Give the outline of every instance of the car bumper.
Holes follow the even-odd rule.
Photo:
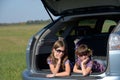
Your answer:
[[[22,74],[22,80],[62,80],[60,79],[65,80],[70,80],[70,79],[57,78],[46,78],[44,73],[44,77],[39,76],[39,74],[36,76],[31,75],[30,71],[26,70],[24,70]],[[77,79],[73,79],[71,80],[76,80]]]
[[[58,77],[52,78],[46,78],[44,73],[44,76],[40,76],[41,74],[36,75],[38,76],[34,75],[36,76],[31,75],[30,71],[26,70],[22,73],[22,80],[120,80],[120,76],[116,76],[110,75],[112,76],[108,75],[110,76],[104,76],[103,78],[99,78],[99,76],[97,79],[97,76],[93,78],[89,77],[84,77],[79,75],[77,76],[72,75],[66,78],[66,77],[59,78],[61,77],[57,78]]]

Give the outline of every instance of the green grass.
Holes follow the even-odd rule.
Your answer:
[[[26,52],[26,48],[29,38],[33,35],[43,27],[46,25],[28,25],[22,24],[20,25],[12,25],[4,26],[0,26],[0,80],[22,80],[22,76],[21,78],[22,71],[26,68],[26,58],[25,60],[26,56],[25,54]]]

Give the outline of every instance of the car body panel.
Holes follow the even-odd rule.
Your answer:
[[[51,78],[47,78],[46,79],[45,74],[38,74],[38,76],[29,76],[31,75],[29,71],[27,70],[25,70],[22,75],[24,76],[22,76],[23,80],[120,80],[120,76],[112,75],[107,75],[103,77],[98,76],[84,77],[78,74],[79,75],[68,76],[70,77],[64,77],[60,78],[60,77]],[[40,77],[41,75],[42,77]],[[43,77],[43,76],[44,76],[45,77]]]
[[[109,51],[109,56],[110,54],[109,58],[111,63],[110,64],[110,72],[115,74],[116,73],[118,75],[120,75],[120,70],[119,72],[120,68],[120,63],[119,65],[118,61],[120,58],[120,50],[111,50],[113,51]]]

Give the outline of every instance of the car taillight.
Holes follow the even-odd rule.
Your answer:
[[[109,50],[120,50],[120,35],[116,33],[112,33],[111,35],[110,33],[109,42]]]

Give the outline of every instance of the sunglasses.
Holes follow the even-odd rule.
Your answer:
[[[80,57],[89,55],[86,53],[81,53],[83,54],[78,54]]]
[[[62,53],[60,52],[64,53],[66,52],[58,49],[55,49],[57,53]]]

